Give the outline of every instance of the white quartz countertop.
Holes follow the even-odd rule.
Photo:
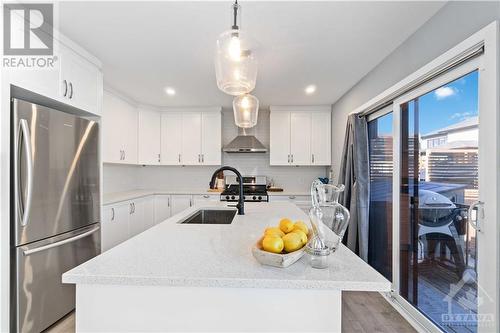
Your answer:
[[[256,261],[252,254],[251,248],[261,236],[265,227],[276,225],[281,217],[306,220],[307,216],[296,205],[286,202],[274,203],[245,203],[245,216],[236,215],[231,225],[222,225],[178,224],[181,219],[188,216],[201,207],[193,207],[172,217],[142,233],[75,268],[63,274],[63,282],[75,284],[132,285],[146,286],[159,285],[165,286],[268,288],[301,289],[322,289],[376,291],[389,291],[391,283],[343,245],[329,257],[329,269],[314,269],[310,267],[305,256],[296,263],[286,268],[278,268],[262,265]],[[202,206],[226,206],[226,203],[214,202]]]
[[[219,196],[221,192],[210,192],[207,190],[190,190],[185,191],[158,189],[135,189],[133,190],[109,193],[103,193],[103,205],[108,205],[124,201],[135,199],[152,195],[210,195]],[[308,192],[294,191],[284,191],[282,192],[268,192],[268,196],[308,196],[311,194]]]

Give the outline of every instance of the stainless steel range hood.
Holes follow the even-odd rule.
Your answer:
[[[224,152],[231,153],[266,153],[267,149],[255,136],[251,135],[247,135],[245,129],[239,128],[239,135],[235,138],[227,145],[223,149]]]

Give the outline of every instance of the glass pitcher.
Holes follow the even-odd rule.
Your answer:
[[[331,250],[333,252],[337,249],[347,229],[350,217],[349,210],[343,206],[338,202],[340,193],[344,191],[344,185],[325,184],[318,180],[314,180],[311,186],[311,193],[313,209],[316,219],[311,219],[314,224],[314,220],[321,221],[324,226],[320,224],[315,226],[319,233],[320,237],[323,237],[325,243]],[[328,232],[329,237],[321,230],[325,227],[333,231],[333,234]]]

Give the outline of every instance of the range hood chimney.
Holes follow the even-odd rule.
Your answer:
[[[267,148],[253,135],[247,134],[245,128],[238,128],[239,133],[237,137],[233,139],[230,143],[223,148],[223,151],[229,153],[267,153]]]

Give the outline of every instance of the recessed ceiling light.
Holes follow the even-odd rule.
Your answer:
[[[305,88],[305,92],[308,96],[309,95],[313,94],[316,90],[316,86],[314,85],[309,85]]]
[[[165,93],[170,96],[174,96],[176,93],[176,92],[173,88],[169,87],[166,87],[165,89]]]

